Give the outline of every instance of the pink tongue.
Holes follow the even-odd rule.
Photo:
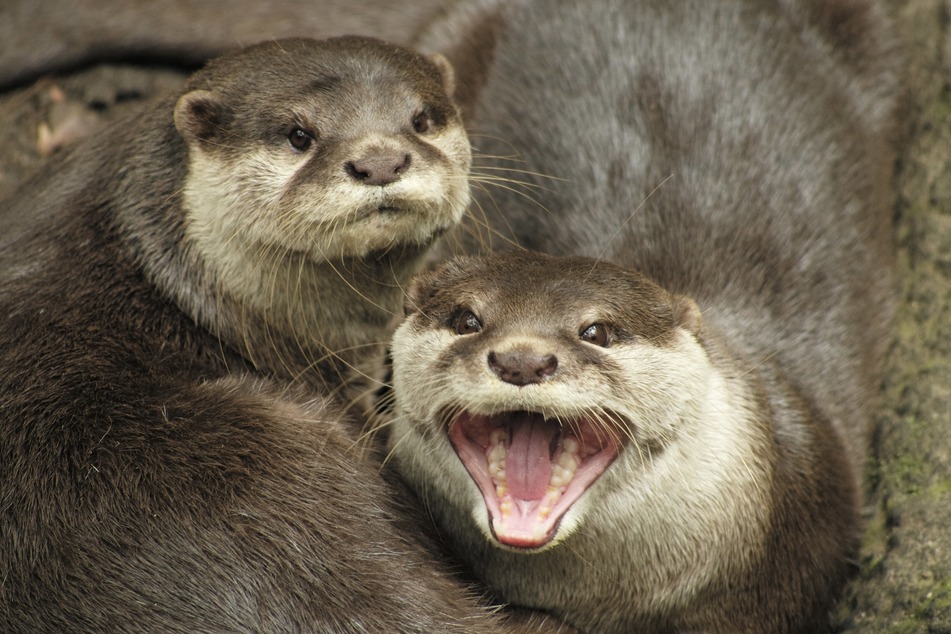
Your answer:
[[[513,497],[525,500],[540,500],[545,494],[551,477],[552,469],[550,455],[551,443],[558,430],[557,424],[545,421],[541,416],[528,414],[518,414],[511,420],[511,440],[506,455],[505,473],[509,492]]]

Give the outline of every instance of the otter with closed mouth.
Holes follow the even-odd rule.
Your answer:
[[[437,236],[458,221],[468,201],[469,145],[451,98],[451,71],[442,61],[372,39],[346,38],[323,41],[285,40],[266,43],[214,60],[179,91],[64,153],[2,204],[0,242],[0,563],[0,630],[11,632],[114,631],[340,632],[513,631],[515,627],[482,606],[410,528],[412,513],[356,443],[359,421],[343,407],[361,390],[346,379],[355,369],[372,374],[406,283]]]

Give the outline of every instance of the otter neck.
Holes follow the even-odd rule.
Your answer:
[[[237,337],[237,344],[254,341],[241,351],[259,368],[308,382],[318,379],[338,386],[342,381],[352,388],[376,387],[384,347],[393,329],[402,301],[402,291],[425,251],[419,247],[404,247],[388,253],[325,261],[314,261],[301,254],[290,253],[282,258],[273,258],[253,268],[261,293],[247,295],[233,289],[230,280],[222,280],[223,293],[218,307],[233,314],[223,322],[232,332],[222,332],[218,335],[227,338]]]
[[[404,246],[386,253],[332,260],[315,260],[307,254],[235,244],[231,261],[204,261],[216,281],[217,320],[207,325],[218,337],[234,346],[262,372],[308,383],[339,385],[343,382],[349,388],[371,388],[381,363],[383,350],[401,305],[403,288],[425,253],[425,248]]]

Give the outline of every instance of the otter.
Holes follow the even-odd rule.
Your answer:
[[[585,632],[688,631],[820,631],[829,593],[843,583],[856,539],[855,481],[844,447],[827,420],[785,381],[781,368],[742,356],[714,326],[706,324],[692,299],[669,293],[637,272],[588,258],[513,252],[492,257],[459,258],[416,280],[408,296],[409,317],[393,338],[393,381],[397,402],[390,442],[398,470],[411,481],[476,575],[508,601],[553,611]]]
[[[456,69],[458,98],[477,153],[474,174],[511,174],[520,181],[474,191],[475,205],[455,248],[470,252],[530,250],[588,260],[558,260],[530,254],[463,259],[419,280],[407,299],[408,318],[392,341],[394,412],[387,423],[392,464],[416,491],[470,570],[504,601],[553,612],[583,631],[816,632],[829,628],[829,613],[851,569],[861,530],[862,469],[893,309],[891,189],[902,90],[889,19],[875,2],[705,2],[524,0],[512,3],[486,1],[448,16],[420,41],[425,50],[443,50]]]
[[[523,631],[483,603],[412,529],[414,510],[355,439],[361,422],[350,405],[369,380],[409,276],[420,264],[435,237],[459,221],[468,200],[469,145],[451,96],[451,69],[441,60],[368,38],[270,41],[217,59],[193,75],[183,89],[68,150],[1,204],[0,217],[0,494],[0,627],[4,632],[131,631],[326,632]]]

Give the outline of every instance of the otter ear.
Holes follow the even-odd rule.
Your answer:
[[[403,307],[405,316],[422,311],[422,307],[432,296],[435,292],[436,288],[435,283],[437,279],[438,275],[437,271],[424,271],[416,274],[411,280],[405,294]]]
[[[455,89],[455,72],[453,66],[445,56],[439,53],[434,53],[428,56],[429,60],[435,64],[440,74],[442,81],[442,86],[448,97],[453,97]]]
[[[181,96],[176,104],[174,111],[174,123],[180,134],[189,142],[202,142],[214,137],[222,127],[225,109],[223,102],[212,92],[205,90],[194,90]]]
[[[684,329],[691,333],[692,335],[697,336],[701,330],[702,320],[701,311],[695,301],[687,296],[677,295],[672,297],[675,325]]]

